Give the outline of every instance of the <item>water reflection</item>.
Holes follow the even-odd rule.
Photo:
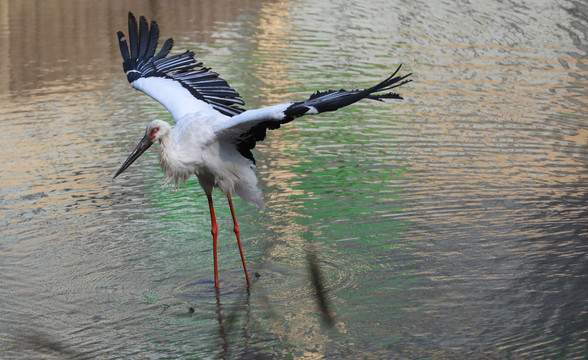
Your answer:
[[[41,3],[0,0],[0,42],[5,60],[0,63],[0,115],[3,132],[0,186],[0,259],[2,310],[0,314],[0,346],[4,357],[141,358],[429,358],[583,358],[586,333],[587,215],[586,171],[588,135],[586,128],[585,8],[577,1],[443,3],[371,1],[338,2],[270,1],[152,3],[147,1],[48,1]],[[110,179],[149,119],[170,119],[165,110],[129,87],[121,71],[115,31],[125,27],[128,10],[157,20],[165,36],[174,36],[177,52],[189,47],[240,91],[250,108],[306,97],[316,89],[361,87],[382,79],[401,61],[416,78],[403,92],[405,102],[362,103],[339,112],[301,119],[271,133],[256,155],[268,210],[260,213],[236,203],[249,268],[259,274],[249,292],[244,289],[227,204],[219,204],[219,258],[224,285],[219,296],[206,282],[213,275],[206,200],[195,183],[175,194],[162,190],[155,155],[150,152],[121,182]],[[326,328],[314,294],[322,285],[334,326]],[[319,263],[323,283],[313,284],[307,263]]]
[[[222,350],[218,357],[222,359],[228,359],[242,357],[243,354],[256,355],[253,353],[249,353],[249,341],[250,337],[248,333],[248,329],[250,317],[250,291],[248,287],[245,292],[245,300],[240,305],[244,310],[244,318],[240,327],[239,332],[242,338],[242,342],[236,342],[233,340],[229,340],[227,334],[231,334],[238,321],[238,317],[242,316],[239,312],[230,313],[227,317],[226,313],[223,317],[223,306],[221,302],[220,291],[215,288],[216,307],[217,318],[219,327],[219,338],[221,339],[222,343],[220,347]],[[239,352],[243,352],[240,355],[232,354],[229,351],[234,345]]]

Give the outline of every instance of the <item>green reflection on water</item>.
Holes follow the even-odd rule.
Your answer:
[[[395,334],[391,324],[406,317],[404,309],[416,307],[402,293],[411,286],[419,274],[414,270],[415,260],[406,256],[414,242],[403,237],[411,224],[399,214],[403,212],[402,187],[407,169],[405,161],[397,158],[393,138],[394,120],[390,119],[389,107],[377,105],[363,104],[350,109],[296,123],[305,145],[289,149],[300,160],[288,170],[295,174],[289,184],[295,191],[290,197],[297,205],[298,216],[292,219],[309,231],[305,238],[315,244],[323,267],[324,281],[335,312],[336,331],[330,335],[335,344],[347,344],[363,337],[374,337],[378,331],[388,331],[389,336],[381,339],[382,343],[395,343],[403,336]]]
[[[263,277],[253,290],[255,307],[251,312],[254,320],[248,325],[254,342],[262,341],[270,353],[286,358],[302,349],[322,353],[329,337],[337,344],[344,344],[375,336],[373,323],[402,317],[407,299],[396,294],[410,286],[415,274],[408,268],[415,263],[404,256],[412,243],[403,237],[410,225],[402,216],[402,185],[407,170],[406,161],[396,157],[394,130],[397,125],[392,104],[366,101],[333,113],[301,118],[276,131],[271,131],[256,156],[259,164],[260,185],[266,194],[267,211],[259,212],[234,199],[244,242],[244,248],[249,268],[262,269],[285,265],[283,284],[278,282],[263,286]],[[207,203],[200,187],[194,178],[177,193],[162,189],[161,172],[149,179],[153,210],[147,215],[157,224],[151,250],[161,274],[161,288],[142,294],[146,303],[159,305],[171,301],[169,283],[179,285],[212,277],[210,226]],[[325,73],[323,68],[315,68],[323,77],[308,77],[309,68],[304,70],[304,89],[284,75],[283,82],[265,83],[263,73],[241,70],[258,67],[266,55],[248,48],[256,44],[245,41],[238,52],[227,58],[239,60],[232,66],[222,59],[218,68],[230,69],[224,75],[249,100],[251,108],[307,97],[315,89],[338,88],[352,83],[361,88],[377,81],[372,75],[387,67],[380,65],[354,67],[356,73]],[[150,341],[165,348],[175,343],[180,349],[187,340],[183,330],[207,334],[201,338],[202,345],[192,349],[194,354],[215,356],[220,340],[218,320],[209,308],[199,311],[197,320],[186,316],[185,305],[167,309],[164,317],[154,317],[169,329]],[[216,191],[214,196],[219,228],[219,261],[222,269],[240,269],[228,209],[223,195]],[[323,328],[315,299],[306,260],[310,248],[315,250],[335,321],[334,328],[329,332]],[[243,324],[245,312],[224,310],[224,315],[237,314],[236,324]],[[238,349],[242,340],[236,331],[227,337]],[[397,342],[400,336],[390,331],[380,342]],[[271,61],[279,65],[275,54],[270,54]],[[223,299],[224,304],[232,304],[232,299]],[[229,73],[237,65],[234,75]]]

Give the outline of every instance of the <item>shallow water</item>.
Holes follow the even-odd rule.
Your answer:
[[[0,0],[0,119],[2,127],[0,194],[0,350],[3,358],[266,358],[327,359],[440,358],[585,358],[588,333],[588,183],[587,8],[579,1],[442,2],[358,1],[178,1],[171,4],[142,1],[68,1],[20,2]],[[413,82],[399,89],[404,101],[363,102],[336,112],[299,119],[271,133],[255,152],[267,209],[261,212],[235,201],[253,286],[246,291],[227,204],[219,193],[215,197],[219,222],[220,293],[213,291],[209,219],[205,196],[195,182],[179,192],[164,191],[155,151],[151,151],[116,180],[110,179],[144,132],[144,125],[154,118],[171,119],[167,112],[150,98],[130,88],[123,73],[114,32],[125,29],[127,10],[158,20],[163,37],[174,36],[176,53],[188,47],[239,91],[250,108],[306,98],[317,89],[368,87],[389,75],[402,62],[402,72],[413,72]],[[320,270],[329,312],[321,312],[310,274],[310,268]]]

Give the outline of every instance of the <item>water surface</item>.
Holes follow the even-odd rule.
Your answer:
[[[0,1],[0,119],[2,127],[0,194],[0,349],[3,358],[268,358],[325,359],[444,358],[585,358],[588,329],[588,209],[588,158],[586,37],[588,13],[580,1],[443,2],[363,1],[178,1],[170,4],[144,1],[49,1],[39,2]],[[387,77],[400,62],[404,72],[412,72],[414,81],[400,89],[404,101],[363,102],[336,112],[301,118],[271,133],[255,152],[267,209],[261,212],[236,201],[245,253],[255,283],[246,291],[228,209],[221,193],[215,195],[219,225],[220,293],[213,291],[209,218],[205,196],[194,181],[178,193],[165,190],[154,150],[149,152],[115,181],[111,177],[143,134],[145,124],[156,118],[172,121],[164,108],[129,86],[122,71],[115,31],[125,29],[128,10],[158,21],[163,37],[174,36],[177,53],[188,47],[240,92],[249,109],[307,97],[316,90],[368,87]],[[310,274],[313,267],[321,272],[329,316],[320,310]]]

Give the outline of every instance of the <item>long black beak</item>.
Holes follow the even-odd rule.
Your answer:
[[[114,176],[113,178],[115,178],[124,171],[150,147],[153,143],[149,137],[145,135],[132,152]]]

